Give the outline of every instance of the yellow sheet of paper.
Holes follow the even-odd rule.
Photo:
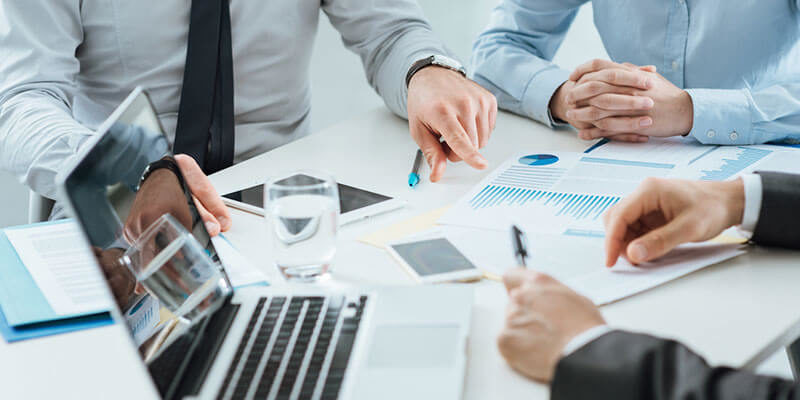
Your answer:
[[[722,244],[744,244],[748,242],[746,238],[723,232],[723,233],[712,239],[709,241],[712,242]]]
[[[168,322],[176,317],[175,316],[175,315],[168,310],[167,308],[162,306],[159,313],[160,320],[159,324],[162,324]]]
[[[364,243],[383,248],[389,243],[402,239],[408,236],[428,230],[436,226],[436,222],[450,207],[449,205],[441,208],[430,211],[381,229],[368,234],[358,239],[360,241]]]

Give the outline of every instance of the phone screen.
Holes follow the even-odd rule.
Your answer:
[[[471,262],[454,246],[447,239],[441,238],[426,240],[392,245],[393,250],[420,276],[424,277],[429,276],[476,269],[475,265]]]

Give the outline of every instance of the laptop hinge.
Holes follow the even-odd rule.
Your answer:
[[[198,394],[227,336],[228,332],[241,306],[232,304],[229,297],[223,306],[212,315],[197,344],[186,368],[183,372],[177,390],[169,397],[178,399]]]

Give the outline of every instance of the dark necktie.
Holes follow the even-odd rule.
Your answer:
[[[206,174],[211,174],[232,165],[234,152],[233,87],[233,70],[229,0],[193,0],[191,7],[186,61],[173,151],[177,154],[183,153],[193,156]]]

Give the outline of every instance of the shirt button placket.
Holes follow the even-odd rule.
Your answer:
[[[667,70],[664,74],[672,83],[681,88],[685,87],[684,74],[684,67],[686,62],[685,53],[688,39],[689,21],[689,12],[686,0],[676,0],[671,3],[667,29],[668,35],[664,52],[665,57],[664,62]]]

